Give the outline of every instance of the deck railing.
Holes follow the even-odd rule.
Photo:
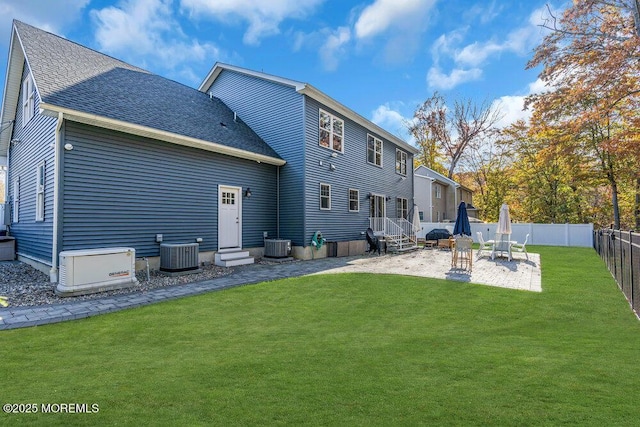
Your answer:
[[[409,240],[408,245],[415,246],[417,239],[416,231],[412,223],[403,218],[397,218],[393,219],[385,217],[377,217],[379,218],[370,217],[370,226],[375,233],[384,235],[386,237],[390,237],[400,242],[400,246],[407,244],[401,242],[405,238]]]

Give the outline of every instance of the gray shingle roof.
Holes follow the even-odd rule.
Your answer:
[[[279,159],[277,153],[240,119],[234,121],[234,113],[220,100],[194,89],[136,67],[55,35],[18,21],[14,21],[17,30],[38,91],[43,102],[53,105],[207,141]]]

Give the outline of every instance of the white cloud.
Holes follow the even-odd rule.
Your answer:
[[[503,128],[508,126],[518,120],[528,121],[531,116],[531,110],[524,110],[524,104],[525,96],[502,96],[494,101],[492,107],[499,110],[501,114],[501,119],[496,123],[496,127]]]
[[[463,83],[480,79],[482,75],[482,70],[478,68],[465,69],[457,68],[454,69],[448,74],[443,73],[438,67],[431,67],[427,75],[427,83],[430,88],[447,90],[455,87]]]
[[[478,79],[482,74],[482,67],[494,57],[506,52],[521,55],[526,55],[541,41],[542,35],[538,26],[541,20],[543,9],[537,9],[530,14],[526,24],[511,31],[503,38],[494,37],[485,41],[476,41],[460,47],[462,41],[467,32],[468,27],[461,28],[440,36],[432,45],[431,50],[432,57],[435,65],[428,71],[427,80],[433,88],[450,89],[465,82]],[[449,59],[452,63],[452,70],[447,74],[441,70],[443,59]]]
[[[454,61],[458,64],[473,66],[478,66],[485,62],[489,56],[504,50],[504,46],[500,44],[491,41],[483,43],[475,42],[466,46],[462,49],[457,51],[454,56]]]
[[[188,64],[206,61],[211,62],[227,55],[212,43],[201,43],[196,40],[188,40],[177,21],[172,16],[172,0],[125,0],[117,6],[111,6],[98,10],[92,10],[91,15],[97,27],[95,36],[101,50],[142,67],[158,67],[172,69],[177,69],[176,74],[195,83],[200,79],[192,80],[195,75],[190,69]]]
[[[239,21],[248,21],[248,27],[242,40],[247,44],[255,45],[259,43],[261,38],[280,33],[279,26],[282,21],[289,18],[302,19],[309,15],[323,0],[271,0],[267,1],[245,0],[181,0],[181,7],[195,17],[202,15],[210,16],[224,23]]]
[[[528,91],[527,95],[518,96],[519,95],[502,96],[494,101],[492,107],[500,110],[503,116],[496,126],[501,127],[506,127],[518,120],[522,120],[526,122],[531,118],[532,110],[524,110],[525,96],[549,91],[551,88],[545,84],[540,78],[528,85]]]
[[[490,5],[483,3],[474,5],[465,11],[463,15],[465,20],[469,21],[478,19],[480,23],[485,24],[491,21],[497,17],[504,8],[504,4],[497,4],[496,0],[493,0]]]
[[[432,57],[435,63],[438,64],[441,56],[455,56],[455,46],[463,40],[467,28],[461,28],[446,34],[440,35],[432,45],[431,52]]]
[[[412,117],[405,117],[398,110],[402,109],[403,104],[398,104],[393,106],[388,103],[378,106],[372,113],[371,121],[386,130],[411,144],[415,142],[414,138],[409,133],[407,129],[407,123],[412,122]]]
[[[0,0],[0,45],[8,45],[11,29],[11,24],[13,19],[17,19],[34,26],[56,34],[62,34],[65,27],[77,20],[90,0],[67,0],[63,2],[59,2],[36,0]]]
[[[362,43],[367,43],[378,37],[385,37],[382,51],[386,61],[393,63],[407,61],[411,59],[420,46],[421,39],[420,35],[428,28],[429,13],[437,0],[375,0],[374,3],[364,8],[356,20],[354,27],[355,38]]]
[[[375,36],[380,34],[391,28],[400,29],[406,29],[414,24],[418,23],[419,19],[425,16],[434,4],[436,0],[375,0],[375,2],[365,8],[359,17],[355,25],[355,32],[357,37],[361,39]]]
[[[546,92],[552,90],[552,87],[548,86],[542,79],[538,78],[536,81],[529,84],[529,93],[532,94],[536,94]]]
[[[324,68],[329,71],[334,71],[338,66],[340,58],[345,54],[345,46],[351,38],[351,33],[348,27],[340,27],[330,34],[320,49],[319,54],[321,58]]]

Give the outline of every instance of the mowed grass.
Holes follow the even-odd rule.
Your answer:
[[[77,321],[0,333],[1,403],[98,403],[98,414],[0,414],[1,425],[361,425],[638,425],[640,405],[635,397],[640,383],[640,325],[606,268],[591,248],[532,247],[530,251],[542,254],[542,294],[417,277],[360,274],[324,275],[284,280],[227,290]]]

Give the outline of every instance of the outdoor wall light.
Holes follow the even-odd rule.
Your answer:
[[[386,196],[386,201],[390,201],[391,200],[391,196]]]
[[[245,196],[246,198],[250,198],[252,195],[251,189],[248,186],[245,192]]]
[[[335,171],[336,170],[336,166],[334,164],[330,164],[330,169],[331,171]]]
[[[64,148],[66,151],[70,151],[74,148],[72,144],[68,143],[67,142],[64,146]]]
[[[332,152],[330,156],[333,158],[335,158],[339,155],[335,152]]]
[[[373,194],[369,192],[368,194],[367,192],[367,199],[371,199],[372,195]]]

